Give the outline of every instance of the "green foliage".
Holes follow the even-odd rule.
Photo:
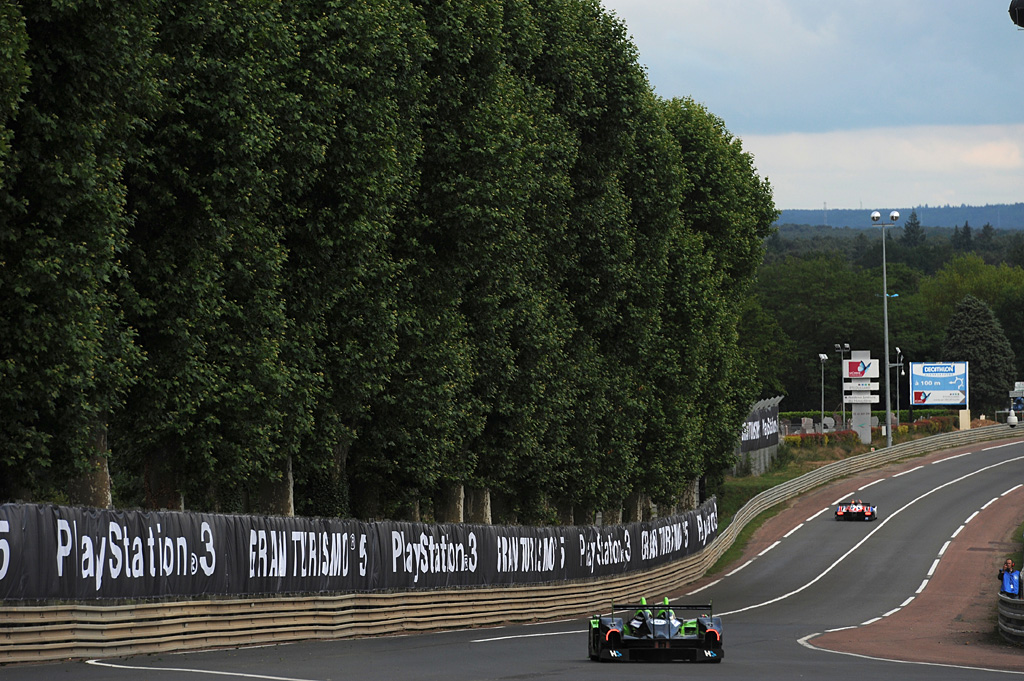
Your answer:
[[[117,3],[33,3],[24,7],[23,23],[9,2],[0,13],[6,23],[2,48],[12,60],[4,65],[2,120],[9,122],[0,138],[0,281],[0,409],[5,415],[0,426],[0,480],[8,495],[57,497],[76,479],[99,465],[106,453],[106,423],[121,406],[141,358],[122,303],[127,272],[123,261],[131,220],[123,174],[145,159],[137,140],[153,104],[154,77],[148,55],[152,45],[153,7],[145,1]],[[102,498],[77,501],[103,503]]]
[[[1014,386],[1014,353],[990,307],[977,297],[968,294],[962,300],[949,320],[942,346],[943,356],[952,361],[965,361],[969,363],[969,396],[971,408],[990,412],[1008,404],[1008,393]]]
[[[436,500],[461,486],[491,489],[509,520],[584,519],[640,494],[670,505],[697,476],[720,478],[729,466],[741,421],[763,387],[781,384],[771,368],[787,345],[779,325],[752,339],[737,330],[760,328],[772,310],[752,308],[749,293],[776,213],[769,186],[722,121],[692,100],[659,101],[647,81],[625,27],[594,0],[547,0],[294,2],[205,0],[185,4],[137,0],[123,3],[37,3],[0,9],[0,193],[3,199],[0,230],[1,469],[5,495],[60,499],[62,485],[94,462],[108,426],[115,497],[120,504],[229,511],[272,510],[267,491],[294,475],[298,512],[366,517],[439,517]]]

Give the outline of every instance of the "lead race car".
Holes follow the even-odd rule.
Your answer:
[[[867,520],[869,521],[877,519],[878,515],[877,506],[855,499],[848,502],[838,504],[835,513],[835,520]]]
[[[612,613],[604,616],[595,615],[591,618],[588,640],[589,659],[597,661],[672,661],[721,662],[724,656],[721,617],[713,617],[711,604],[670,606],[667,596],[655,613],[643,598],[638,605],[612,605]],[[692,619],[678,619],[675,610],[705,612]],[[627,620],[615,614],[623,611],[635,613]]]

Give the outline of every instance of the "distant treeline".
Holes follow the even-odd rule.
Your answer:
[[[923,227],[942,227],[953,228],[968,223],[977,228],[989,223],[994,229],[1015,230],[1024,230],[1024,203],[977,206],[936,206],[922,205],[911,208],[891,207],[877,208],[885,214],[894,209],[899,211],[904,220],[915,210]],[[777,221],[778,225],[823,225],[834,227],[871,228],[870,214],[874,208],[854,209],[823,209],[783,209]]]

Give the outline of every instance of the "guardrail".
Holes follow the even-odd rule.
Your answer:
[[[704,551],[655,570],[595,581],[539,586],[416,592],[327,595],[290,595],[262,598],[175,602],[112,604],[0,605],[0,663],[118,656],[228,646],[237,646],[434,630],[440,627],[476,626],[574,616],[601,610],[611,602],[636,600],[643,595],[669,592],[703,576],[734,542],[743,528],[763,511],[832,480],[924,453],[1019,435],[1004,424],[930,437],[835,462],[757,495],[738,512],[730,524]],[[1020,623],[1007,615],[1008,625],[1021,632]],[[1003,605],[1001,601],[999,628],[1003,629]]]
[[[1012,643],[1019,644],[1024,644],[1024,600],[1000,593],[998,608],[998,628],[1003,638]]]

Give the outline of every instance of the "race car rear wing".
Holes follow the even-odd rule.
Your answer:
[[[641,610],[648,610],[655,611],[667,608],[677,612],[682,611],[701,611],[711,617],[713,613],[712,602],[704,604],[682,604],[670,603],[667,605],[663,603],[633,604],[612,604],[612,612],[625,611],[635,612]]]

